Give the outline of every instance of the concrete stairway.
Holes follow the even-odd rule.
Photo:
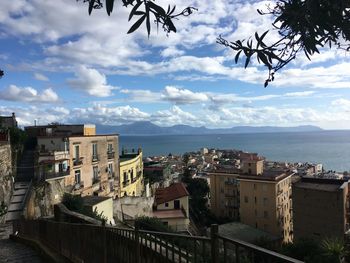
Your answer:
[[[5,221],[8,222],[15,220],[20,219],[24,209],[27,195],[29,194],[31,184],[34,174],[34,151],[25,151],[22,156],[17,168],[17,173],[15,177],[14,190],[7,212]]]

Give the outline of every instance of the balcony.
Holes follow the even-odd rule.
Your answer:
[[[84,182],[82,181],[78,182],[75,182],[74,189],[75,191],[76,189],[76,191],[84,188]]]
[[[112,151],[108,151],[107,154],[107,158],[110,159],[114,159],[115,155],[116,154]]]
[[[131,177],[131,183],[132,183],[136,182],[138,178],[137,177],[133,177],[132,179]]]
[[[128,181],[123,181],[122,186],[125,187],[128,185],[129,185],[130,180],[126,180]]]
[[[99,155],[93,155],[92,158],[92,162],[98,162],[99,160]]]
[[[49,172],[45,172],[42,174],[42,178],[44,178],[44,180],[57,179],[67,176],[70,174],[70,169],[67,169],[67,170],[56,172],[55,171]]]
[[[53,161],[51,162],[66,160],[70,159],[70,156],[68,151],[39,151],[38,153],[39,157],[39,161]]]
[[[83,164],[83,157],[81,157],[77,159],[75,158],[73,158],[73,166],[78,166]]]
[[[100,183],[101,179],[101,177],[97,176],[99,177],[94,177],[92,181],[92,184],[96,184]]]
[[[115,172],[109,172],[108,175],[108,179],[111,179],[115,177]]]

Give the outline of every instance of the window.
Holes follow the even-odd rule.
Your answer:
[[[169,207],[169,203],[166,202],[165,205],[165,207]]]
[[[109,175],[113,175],[113,163],[108,163],[108,173]]]
[[[124,171],[123,174],[123,179],[124,183],[126,183],[128,179],[128,176],[126,171]]]
[[[81,175],[80,170],[76,170],[75,173],[75,182],[76,184],[80,184],[81,182]]]
[[[267,198],[263,198],[263,205],[266,206],[268,202],[268,199]]]
[[[268,212],[266,211],[264,211],[264,218],[268,218]]]
[[[174,209],[180,209],[180,200],[174,200]]]
[[[133,174],[134,170],[132,169],[130,173],[131,181],[133,181],[134,177],[134,172]]]
[[[92,145],[92,153],[93,159],[97,159],[97,145],[98,144],[94,143]]]
[[[75,145],[75,158],[77,161],[80,157],[79,152],[79,145]]]
[[[93,178],[95,181],[98,177],[98,166],[93,166]]]
[[[108,152],[110,153],[113,152],[113,144],[109,143],[108,142],[107,151]]]
[[[248,197],[246,195],[244,198],[245,203],[248,203]]]

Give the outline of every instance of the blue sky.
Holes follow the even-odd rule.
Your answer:
[[[129,10],[119,5],[109,18],[103,10],[97,10],[89,17],[87,13],[87,5],[71,0],[44,1],[40,0],[4,1],[0,13],[0,65],[7,73],[0,81],[0,115],[9,115],[15,111],[20,125],[32,125],[35,119],[42,125],[49,122],[72,123],[89,123],[117,125],[139,121],[149,121],[162,126],[178,124],[213,127],[230,127],[240,125],[260,126],[265,125],[290,126],[310,124],[329,129],[350,129],[350,54],[343,51],[326,49],[319,55],[313,56],[311,62],[301,55],[289,66],[277,74],[274,82],[264,89],[263,84],[267,74],[266,69],[254,62],[245,70],[241,64],[234,65],[234,53],[216,44],[216,37],[221,34],[231,40],[246,38],[257,31],[261,33],[271,27],[271,17],[257,15],[256,8],[265,8],[267,1],[176,0],[178,10],[190,5],[199,8],[198,12],[176,21],[177,33],[168,35],[161,31],[154,31],[148,40],[144,27],[130,35],[125,34],[134,21],[127,22]],[[270,41],[277,39],[277,32],[271,32]],[[166,5],[175,1],[159,0],[159,4]]]

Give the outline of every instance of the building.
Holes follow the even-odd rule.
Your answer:
[[[292,220],[291,191],[291,178],[293,174],[290,170],[264,170],[264,159],[256,154],[247,154],[245,153],[240,161],[241,165],[240,169],[232,167],[226,170],[216,170],[210,173],[210,201],[211,209],[216,216],[221,217],[229,218],[235,221],[240,220],[241,223],[251,226],[269,233],[280,238],[281,241],[287,242],[291,242],[293,237],[292,232],[293,227]]]
[[[239,220],[240,217],[239,212],[240,203],[239,184],[239,179],[238,181],[240,171],[238,169],[234,170],[217,170],[209,174],[210,178],[210,206],[211,210],[217,217],[224,218],[229,218],[235,221]]]
[[[144,189],[143,167],[142,154],[142,150],[138,149],[137,153],[133,151],[129,153],[127,151],[123,150],[119,158],[120,162],[120,197],[127,196],[142,196]]]
[[[280,237],[283,242],[292,242],[293,238],[292,210],[291,193],[291,183],[293,173],[288,170],[284,172],[273,171],[265,171],[261,174],[241,175],[239,179],[240,183],[240,219],[242,223],[255,227],[276,236]]]
[[[11,113],[13,114],[10,116],[0,116],[0,128],[6,128],[4,129],[13,128],[19,127],[18,126],[16,118],[15,113]]]
[[[170,186],[165,188],[160,188],[156,189],[153,210],[153,216],[161,220],[164,224],[169,226],[176,231],[187,231],[190,222],[189,217],[189,194],[184,184],[182,183],[175,183]]]
[[[83,198],[83,203],[84,209],[92,213],[96,212],[97,214],[102,216],[106,219],[106,223],[110,225],[114,225],[115,223],[113,216],[113,201],[111,197],[88,196],[86,196],[84,197]]]
[[[349,216],[350,212],[349,199],[349,186],[347,180],[313,178],[312,178],[303,177],[297,183],[293,184],[293,208],[294,238],[297,239],[308,237],[307,238],[323,239],[327,237],[336,237],[342,239],[346,231],[349,230]]]
[[[32,136],[37,135],[36,139],[37,143],[37,151],[36,160],[38,165],[35,174],[37,179],[46,181],[59,180],[63,183],[66,191],[74,194],[102,196],[119,196],[119,155],[114,153],[118,152],[118,135],[96,135],[94,129],[94,125],[65,125],[52,127],[51,125],[48,126],[37,126],[39,131],[35,131],[34,126],[25,129],[30,131]]]

